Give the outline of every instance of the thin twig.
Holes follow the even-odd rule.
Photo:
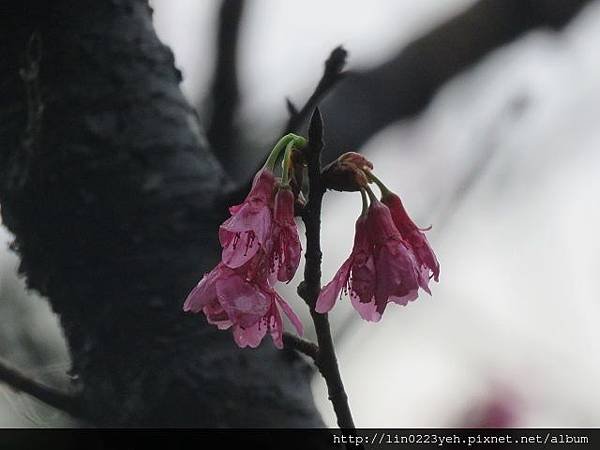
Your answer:
[[[285,332],[283,336],[283,341],[285,346],[293,349],[309,357],[316,362],[318,355],[319,349],[317,345],[307,340],[298,337],[298,336]]]
[[[321,78],[312,94],[302,108],[299,111],[289,98],[286,98],[286,104],[290,117],[281,135],[284,135],[298,130],[320,101],[345,75],[343,71],[346,63],[347,51],[341,46],[337,46],[330,54],[324,65],[325,65],[324,71]],[[245,182],[228,195],[223,204],[235,204],[240,203],[251,188],[252,179]],[[255,173],[261,168],[265,160],[261,160],[260,164],[253,173]],[[228,213],[224,209],[224,214]]]
[[[237,68],[237,54],[239,38],[239,32],[244,6],[244,0],[223,0],[219,16],[219,23],[217,39],[217,53],[215,69],[213,77],[211,93],[212,111],[210,123],[207,133],[208,140],[216,151],[216,156],[222,161],[229,161],[233,150],[236,133],[234,123],[239,101],[239,86]]]
[[[321,151],[323,147],[322,133],[323,129],[320,111],[316,109],[311,120],[309,131],[309,143],[305,150],[305,156],[308,167],[309,189],[309,199],[303,211],[302,218],[305,224],[306,232],[306,244],[304,280],[298,288],[299,295],[305,300],[309,307],[316,331],[319,351],[315,362],[327,385],[329,398],[333,405],[339,427],[346,430],[351,430],[355,428],[346,393],[342,381],[336,356],[327,314],[321,314],[314,311],[320,289],[322,253],[320,246],[321,210],[323,196],[325,192],[321,179]]]
[[[83,412],[82,402],[79,397],[66,393],[40,383],[31,379],[19,371],[0,359],[0,380],[9,386],[13,389],[27,394],[50,406],[66,412],[75,417],[83,417]]]
[[[302,108],[298,111],[293,104],[290,99],[286,99],[287,108],[290,113],[290,117],[287,123],[283,135],[298,130],[323,98],[344,76],[343,70],[346,64],[347,52],[342,46],[337,46],[330,54],[326,61],[323,74],[313,93]]]

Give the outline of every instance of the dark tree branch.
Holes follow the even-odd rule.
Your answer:
[[[14,390],[25,393],[48,405],[63,411],[77,418],[82,418],[84,415],[81,398],[61,391],[33,380],[28,377],[1,359],[0,360],[0,381],[5,383]]]
[[[290,117],[287,123],[283,134],[298,131],[305,121],[311,114],[325,96],[344,76],[343,70],[346,64],[347,52],[342,46],[337,46],[331,53],[326,61],[323,74],[314,91],[302,108],[298,111],[290,100],[286,99],[288,110]]]
[[[290,115],[290,117],[283,131],[282,135],[299,130],[311,113],[314,111],[318,104],[325,96],[344,76],[343,70],[346,64],[347,52],[343,47],[339,46],[334,49],[330,54],[324,65],[324,71],[314,91],[301,109],[299,110],[289,98],[286,98],[286,107]],[[231,203],[236,204],[241,202],[250,188],[253,180],[249,179],[231,192],[230,196],[227,203]],[[261,168],[265,160],[261,160],[260,164],[253,173],[255,173]],[[225,210],[222,214],[226,214]]]
[[[240,26],[245,2],[241,0],[223,0],[220,11],[217,39],[216,62],[215,71],[213,77],[211,93],[211,105],[212,109],[210,123],[207,134],[209,141],[215,150],[217,158],[223,162],[228,162],[232,157],[236,143],[237,130],[234,125],[235,117],[238,107],[240,94],[238,85],[237,56]]]
[[[544,26],[557,31],[571,20],[590,0],[480,0],[471,7],[412,42],[391,59],[380,66],[364,71],[344,72],[344,82],[337,86],[329,85],[330,95],[324,98],[320,106],[328,118],[328,137],[324,155],[330,160],[347,150],[357,150],[371,137],[387,125],[420,112],[427,106],[439,88],[459,73],[480,61],[492,51],[515,40],[532,29]],[[299,113],[296,107],[288,99],[287,108],[291,116],[283,131],[294,131],[304,119],[296,119]],[[247,183],[232,193],[232,201],[239,202],[248,187]],[[316,104],[302,108],[309,114]],[[235,151],[248,151],[246,146]],[[318,86],[322,86],[325,73]]]
[[[476,63],[493,50],[516,39],[532,29],[540,27],[559,29],[571,20],[590,0],[481,0],[460,14],[409,44],[396,56],[380,66],[362,72],[348,72],[344,81],[323,102],[321,109],[328,118],[328,137],[325,152],[329,160],[345,151],[358,149],[373,135],[392,122],[417,114],[427,106],[440,87],[457,74]]]
[[[318,355],[319,350],[317,345],[307,340],[300,338],[296,335],[285,332],[283,336],[283,341],[285,346],[293,349],[307,356],[316,362]]]
[[[296,106],[292,101],[290,98],[286,98],[286,108],[288,112],[289,115],[292,116],[298,115],[298,111],[299,112]]]
[[[308,168],[309,188],[309,199],[302,213],[302,218],[305,224],[306,232],[306,243],[304,280],[298,288],[298,292],[308,305],[315,328],[318,344],[318,351],[316,361],[316,365],[326,382],[329,398],[333,405],[339,428],[347,430],[355,428],[351,412],[339,369],[327,314],[317,313],[315,309],[317,299],[320,291],[322,254],[320,245],[321,212],[322,200],[325,190],[321,180],[321,153],[323,146],[323,127],[320,113],[317,108],[313,115],[309,129],[309,142],[304,152]]]
[[[2,17],[0,48],[0,197],[3,221],[16,237],[13,246],[22,258],[19,269],[30,287],[45,295],[59,318],[69,347],[73,368],[82,383],[82,401],[94,424],[105,426],[272,427],[322,427],[322,422],[314,406],[305,361],[290,358],[267,343],[256,350],[238,350],[230,335],[181,310],[184,297],[208,268],[212,267],[221,249],[215,234],[220,218],[217,211],[229,182],[206,145],[191,109],[179,91],[180,74],[174,69],[172,52],[158,41],[152,27],[151,12],[144,0],[113,0],[109,2],[28,0],[14,3]],[[41,55],[28,58],[31,35],[40,37]],[[36,62],[40,70],[23,80],[20,73]],[[38,104],[28,108],[27,101],[35,86],[41,95],[30,96]]]

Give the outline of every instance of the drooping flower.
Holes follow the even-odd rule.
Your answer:
[[[277,279],[282,282],[287,282],[292,279],[299,265],[302,249],[294,217],[294,195],[290,188],[281,187],[278,191],[275,197],[273,234],[272,258],[277,276]]]
[[[374,295],[375,277],[375,268],[372,247],[368,234],[367,215],[363,213],[356,222],[354,244],[350,255],[327,285],[323,287],[317,300],[315,310],[320,313],[325,313],[331,310],[343,291],[349,294],[355,307],[364,319],[372,321],[378,321],[380,316],[370,304],[370,302]]]
[[[268,332],[277,348],[283,348],[283,325],[280,310],[284,312],[296,329],[299,335],[303,334],[302,322],[285,301],[269,284],[265,271],[253,272],[256,268],[252,262],[246,265],[236,269],[232,269],[220,262],[210,273],[205,275],[195,288],[189,294],[184,305],[184,311],[198,312],[202,311],[207,318],[208,322],[215,325],[220,329],[232,329],[235,342],[241,347],[248,347],[256,348]]]
[[[343,291],[348,292],[353,306],[366,321],[379,321],[389,301],[403,305],[417,298],[421,273],[415,256],[395,226],[388,208],[372,196],[370,205],[357,220],[354,244],[351,254],[338,271],[334,277],[322,290],[317,300],[316,311],[322,313],[330,311]],[[367,201],[363,196],[364,206]]]
[[[394,223],[404,239],[412,249],[416,257],[422,272],[426,275],[421,281],[421,287],[429,293],[428,282],[432,276],[436,282],[439,280],[440,266],[435,254],[430,246],[424,233],[425,229],[417,227],[407,213],[399,197],[388,190],[382,193],[382,201],[390,210]]]
[[[373,164],[361,154],[354,152],[346,152],[329,164],[323,170],[322,177],[324,185],[329,189],[352,192],[362,190],[368,183],[368,179],[364,169],[373,169]]]
[[[382,315],[389,301],[403,305],[416,299],[418,295],[420,272],[415,256],[404,240],[393,222],[390,211],[387,207],[376,199],[372,199],[368,215],[368,225],[374,252],[376,278],[374,300],[377,312]]]
[[[307,140],[299,136],[289,134],[280,139],[270,154],[263,168],[255,175],[250,192],[242,203],[230,208],[231,217],[220,226],[219,237],[222,248],[222,260],[212,271],[205,275],[188,296],[184,304],[184,310],[196,313],[203,312],[209,323],[216,325],[219,329],[232,329],[235,342],[241,347],[257,347],[268,332],[279,349],[283,346],[283,326],[281,310],[287,315],[299,334],[302,334],[302,324],[290,307],[273,288],[274,281],[291,281],[299,264],[301,248],[294,220],[295,193],[292,189],[290,174],[295,172],[293,151],[304,146]],[[275,177],[274,168],[285,148],[282,179]]]
[[[248,262],[258,251],[262,247],[266,245],[272,231],[272,218],[273,200],[276,180],[272,171],[267,168],[263,168],[255,176],[251,190],[243,203],[230,208],[231,217],[220,226],[219,233],[219,239],[222,246],[222,263],[231,268],[237,268]]]

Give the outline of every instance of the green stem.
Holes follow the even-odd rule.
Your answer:
[[[290,133],[281,138],[276,144],[270,153],[268,158],[264,165],[265,168],[269,168],[270,170],[274,170],[276,163],[279,158],[282,148],[283,150],[288,144],[293,141],[300,136]]]
[[[285,187],[289,186],[289,174],[291,167],[291,157],[292,151],[295,146],[296,140],[291,140],[286,146],[284,155],[282,163],[282,186]]]
[[[368,207],[369,205],[367,196],[366,192],[364,188],[361,188],[360,192],[362,200],[362,209],[361,216],[363,216],[367,214]]]
[[[371,202],[371,203],[375,203],[379,202],[372,189],[371,189],[368,185],[364,187],[364,189],[368,195]],[[390,192],[389,190],[388,192]]]
[[[375,176],[371,170],[365,168],[365,172],[370,181],[374,182],[378,187],[381,191],[382,197],[385,197],[392,194],[392,193],[377,176]]]

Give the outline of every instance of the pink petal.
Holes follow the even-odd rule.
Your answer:
[[[219,301],[214,301],[203,308],[203,312],[207,319],[208,323],[217,326],[218,329],[223,330],[229,329],[233,324],[229,317],[218,302]]]
[[[260,322],[259,322],[248,328],[244,328],[238,325],[234,327],[233,332],[233,336],[236,343],[240,348],[244,348],[248,346],[252,348],[257,348],[260,344],[262,340],[266,333],[266,326]]]
[[[223,247],[222,256],[222,262],[231,268],[237,268],[248,262],[257,252],[260,248],[267,240],[271,231],[271,211],[267,208],[262,208],[255,212],[248,212],[249,208],[245,204],[237,214],[231,217],[221,225],[219,232],[219,239]]]
[[[429,268],[425,266],[421,266],[418,272],[418,279],[420,287],[424,290],[430,295],[431,295],[431,291],[428,285],[430,279],[429,276],[430,271]]]
[[[283,325],[280,313],[276,305],[274,303],[270,316],[268,317],[269,325],[269,330],[273,341],[276,348],[281,349],[283,348]]]
[[[411,301],[417,300],[418,296],[418,289],[413,289],[404,295],[400,297],[396,296],[393,295],[389,297],[389,301],[400,305],[405,306]]]
[[[363,319],[369,321],[373,322],[377,322],[382,318],[381,314],[377,311],[377,307],[374,301],[367,303],[363,303],[356,297],[352,295],[351,300],[352,305],[355,309]]]
[[[274,268],[277,272],[277,277],[279,281],[286,282],[290,281],[293,277],[299,265],[302,251],[301,245],[294,217],[294,194],[290,189],[282,188],[277,193],[275,197],[273,241],[274,239]]]
[[[343,263],[343,264],[333,278],[327,285],[323,287],[319,295],[315,308],[316,312],[323,313],[329,312],[334,306],[335,302],[340,296],[342,289],[348,281],[350,270],[353,260],[352,256]]]
[[[216,282],[216,291],[219,302],[233,323],[240,325],[242,327],[247,328],[257,323],[267,312],[271,302],[269,298],[254,285],[244,280],[239,275],[235,275]]]
[[[366,254],[360,253],[356,255],[352,269],[351,280],[350,280],[352,296],[357,296],[361,303],[369,303],[374,296],[376,287],[376,273],[374,260],[372,254]]]
[[[201,311],[204,306],[216,298],[215,282],[219,277],[224,276],[225,273],[220,265],[218,265],[210,272],[204,275],[200,281],[192,290],[188,295],[184,303],[183,311],[197,313]]]
[[[293,227],[277,227],[276,235],[278,251],[276,253],[275,269],[277,270],[277,277],[278,281],[285,282],[291,281],[295,274],[300,263],[302,248],[295,226]]]
[[[275,294],[275,298],[277,302],[296,330],[296,331],[299,336],[303,336],[304,332],[303,325],[299,317],[292,309],[283,298],[282,298],[277,294]]]
[[[378,303],[384,297],[388,297],[394,295],[401,297],[413,289],[418,287],[418,281],[417,279],[419,268],[414,256],[410,250],[400,241],[390,240],[380,247],[376,260],[377,284],[376,296]]]
[[[408,215],[399,197],[394,194],[388,194],[381,200],[389,207],[394,222],[403,237],[413,249],[419,262],[430,269],[436,282],[439,280],[440,266],[435,255],[428,242],[423,230],[419,229]]]

